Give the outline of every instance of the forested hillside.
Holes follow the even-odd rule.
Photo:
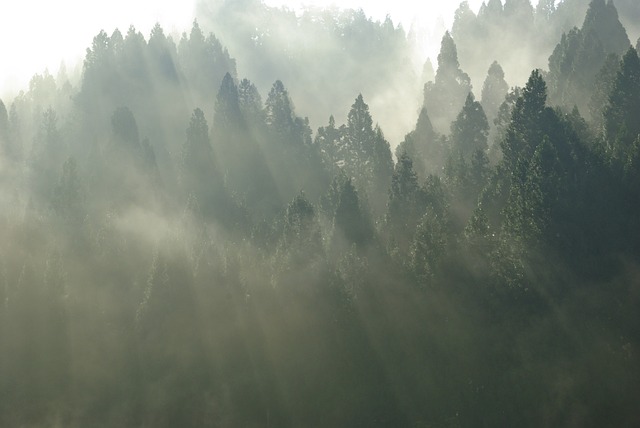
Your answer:
[[[462,1],[451,29],[443,34],[439,55],[416,74],[412,34],[390,20],[376,22],[360,11],[311,9],[299,14],[251,0],[206,0],[199,5],[197,19],[181,36],[169,35],[159,24],[146,36],[132,27],[109,34],[99,29],[86,52],[81,77],[38,73],[17,97],[0,101],[0,426],[15,427],[301,427],[589,427],[640,426],[640,155],[640,7],[635,0],[539,0],[489,0],[476,14]]]

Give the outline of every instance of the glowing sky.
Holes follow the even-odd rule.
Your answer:
[[[182,31],[189,27],[194,16],[195,0],[119,0],[99,1],[77,0],[0,0],[0,57],[0,97],[12,96],[18,89],[26,89],[31,76],[48,68],[54,75],[63,59],[70,69],[82,62],[86,48],[90,46],[93,37],[103,28],[110,34],[117,26],[124,33],[132,24],[147,37],[154,24],[159,21],[166,32]],[[415,18],[424,26],[433,27],[440,16],[449,27],[459,1],[407,0],[381,1],[351,0],[288,0],[266,0],[269,5],[284,5],[297,10],[303,3],[315,6],[337,4],[341,7],[363,8],[366,14],[376,19],[383,19],[388,13],[396,23],[401,21],[407,30]],[[468,0],[472,10],[477,11],[483,0]]]

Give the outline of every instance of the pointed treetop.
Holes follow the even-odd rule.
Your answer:
[[[225,128],[239,125],[242,120],[242,117],[240,109],[238,89],[235,84],[233,77],[227,72],[223,79],[216,98],[215,109],[214,128]]]
[[[622,55],[627,49],[631,43],[625,30],[619,19],[617,10],[610,0],[606,5],[604,0],[592,0],[587,11],[584,22],[582,27],[582,31],[585,35],[591,33],[595,34],[602,44],[606,53],[616,53]]]
[[[488,71],[488,75],[500,79],[504,79],[505,75],[503,70],[499,63],[497,61],[493,61]]]
[[[446,31],[442,39],[440,52],[438,56],[438,69],[436,78],[443,73],[449,73],[459,68],[459,64],[457,50],[455,43],[448,30]]]
[[[265,108],[266,120],[268,125],[277,129],[282,132],[293,129],[294,121],[294,115],[292,103],[289,97],[288,93],[283,84],[280,80],[276,80],[273,85],[268,95]]]
[[[347,126],[351,132],[371,132],[373,129],[373,124],[368,105],[364,102],[362,94],[359,94],[351,108],[350,112],[348,114]]]
[[[533,70],[523,91],[524,109],[531,114],[538,114],[545,108],[547,96],[547,87],[545,82],[539,69]]]

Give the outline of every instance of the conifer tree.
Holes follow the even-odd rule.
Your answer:
[[[457,118],[451,125],[451,142],[454,155],[459,152],[465,161],[469,161],[474,153],[479,150],[485,152],[488,147],[487,141],[489,128],[487,119],[481,104],[475,100],[473,93],[469,92],[464,105]]]
[[[471,89],[470,77],[460,69],[456,45],[449,32],[446,32],[442,39],[440,52],[438,56],[438,68],[434,83],[426,83],[424,90],[424,105],[429,112],[434,128],[439,132],[446,131],[464,104],[466,98]]]
[[[622,59],[619,70],[614,81],[608,104],[604,111],[605,125],[605,132],[608,146],[613,156],[622,157],[640,133],[640,98],[640,61],[634,48],[630,47]]]
[[[488,73],[483,85],[481,96],[481,103],[490,125],[496,117],[500,106],[508,92],[509,87],[504,78],[505,77],[504,72],[498,62],[494,61],[489,68]]]

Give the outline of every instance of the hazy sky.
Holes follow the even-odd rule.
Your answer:
[[[69,69],[80,63],[95,34],[104,29],[110,34],[117,26],[124,33],[132,23],[147,37],[154,24],[159,21],[167,32],[187,29],[193,19],[195,0],[120,0],[98,1],[76,0],[0,0],[3,4],[0,10],[0,54],[3,59],[0,68],[0,97],[4,98],[13,94],[16,89],[25,89],[31,77],[47,68],[54,75],[63,59]],[[332,0],[266,0],[269,5],[286,5],[297,10],[303,3],[317,6],[337,4],[341,7],[362,7],[367,14],[377,19],[383,19],[388,12],[395,22],[402,22],[407,29],[415,17],[425,26],[433,26],[440,16],[448,27],[460,1],[408,0],[380,1],[344,0],[337,2]],[[471,6],[476,12],[483,0],[469,0]]]

